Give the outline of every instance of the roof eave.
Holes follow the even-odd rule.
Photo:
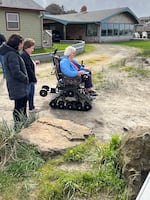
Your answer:
[[[71,21],[65,20],[58,18],[53,17],[55,16],[43,16],[43,19],[48,19],[53,20],[65,25],[70,24],[83,24],[87,23],[85,24],[95,23],[98,24],[96,23],[100,23],[100,21],[93,21],[95,22],[91,21]]]
[[[92,23],[97,24],[101,22],[99,21],[94,21],[96,22],[90,21],[69,21],[68,24],[92,24],[90,23],[94,24]]]
[[[107,17],[102,19],[101,22],[104,22],[110,18],[118,14],[125,12],[127,12],[133,16],[134,16],[135,20],[136,18],[137,23],[140,23],[140,21],[131,10],[127,7],[123,9],[122,9]]]
[[[45,9],[34,9],[30,8],[32,9],[28,8],[22,8],[12,7],[4,6],[0,6],[0,8],[6,9],[10,9],[21,10],[19,9],[24,10],[37,11],[45,11]]]

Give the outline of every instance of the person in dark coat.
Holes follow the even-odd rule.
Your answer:
[[[0,61],[2,69],[3,75],[4,79],[5,77],[5,70],[4,63],[4,59],[2,55],[0,55]],[[5,36],[1,33],[0,34],[0,47],[5,41],[6,43],[6,39]]]
[[[35,83],[36,85],[37,81],[35,70],[35,65],[40,63],[38,62],[40,61],[34,61],[32,60],[30,55],[31,55],[34,50],[35,46],[35,41],[31,38],[27,38],[24,40],[23,51],[21,53],[21,57],[22,57],[25,63],[29,79],[29,94],[28,98],[29,108],[29,112],[36,112],[40,111],[36,108],[35,109],[34,101],[35,87]]]
[[[23,41],[24,41],[23,37],[18,34],[12,34],[8,39],[6,43],[2,44],[0,48],[0,54],[4,56],[5,71],[7,88],[10,100],[14,100],[14,105],[13,116],[15,124],[14,128],[16,128],[21,125],[22,120],[27,118],[27,111],[26,113],[27,101],[28,93],[29,81],[27,71],[25,65],[25,64],[19,53],[23,46]]]

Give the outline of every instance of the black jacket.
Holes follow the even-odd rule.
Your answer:
[[[0,45],[4,44],[2,43],[6,41],[6,39],[4,35],[0,33]]]
[[[29,79],[29,83],[33,82],[34,83],[38,82],[37,81],[35,73],[35,65],[30,56],[27,52],[23,50],[21,53],[21,56],[23,59],[24,60],[28,75]]]
[[[19,99],[24,97],[28,95],[29,80],[28,77],[27,71],[25,65],[25,64],[18,51],[4,43],[0,47],[0,54],[4,56],[4,59],[6,79],[7,87],[10,99],[13,100]]]

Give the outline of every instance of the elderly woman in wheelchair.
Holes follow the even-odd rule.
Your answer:
[[[84,68],[84,66],[78,64],[78,62],[74,59],[73,59],[76,52],[75,48],[71,46],[70,46],[65,49],[64,55],[61,59],[57,54],[56,56],[57,49],[54,53],[53,56],[53,60],[55,72],[58,82],[55,88],[48,89],[50,87],[46,85],[42,86],[42,90],[40,91],[40,95],[44,97],[45,96],[46,96],[48,92],[52,93],[56,93],[56,94],[49,104],[51,108],[65,109],[83,111],[87,111],[91,109],[92,107],[92,102],[93,98],[97,95],[95,91],[92,90],[92,85],[91,74],[90,70]]]
[[[82,82],[84,82],[87,94],[88,92],[90,96],[97,96],[97,94],[92,88],[93,84],[92,83],[91,71],[87,69],[82,65],[79,64],[74,58],[76,54],[76,48],[72,46],[68,46],[65,50],[64,53],[64,57],[61,59],[60,64],[60,69],[64,75],[69,76],[67,77],[72,77],[81,76],[82,80]],[[86,79],[85,77],[84,75],[86,75]]]

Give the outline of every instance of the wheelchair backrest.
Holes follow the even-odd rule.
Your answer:
[[[59,80],[63,78],[63,75],[60,69],[60,57],[57,55],[53,55],[53,62],[55,69],[55,73],[58,81]]]

